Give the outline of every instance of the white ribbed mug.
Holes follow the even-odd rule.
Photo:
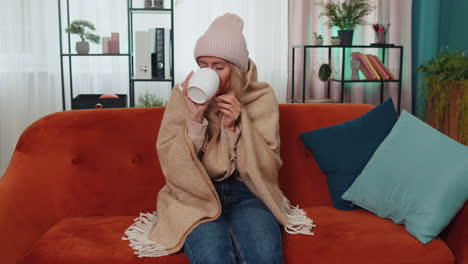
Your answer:
[[[219,87],[220,81],[218,74],[213,70],[209,68],[202,68],[196,71],[195,71],[190,80],[187,89],[187,94],[190,99],[194,102],[198,104],[203,104],[211,99],[216,93]],[[182,86],[179,87],[183,90]]]

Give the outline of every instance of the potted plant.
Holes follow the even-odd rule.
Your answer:
[[[437,57],[418,67],[416,70],[423,73],[421,81],[427,87],[425,95],[419,95],[428,100],[427,104],[417,110],[420,117],[425,115],[425,110],[427,111],[426,120],[430,125],[465,145],[468,143],[468,57],[463,56],[461,52],[446,49],[440,52]]]
[[[322,45],[323,43],[323,36],[315,32],[313,33],[314,35],[314,45]]]
[[[70,25],[70,26],[65,29],[67,33],[73,34],[77,34],[81,38],[81,42],[76,42],[76,50],[78,54],[88,54],[90,49],[89,44],[90,43],[85,40],[88,40],[94,43],[99,44],[100,40],[99,36],[85,30],[87,28],[93,31],[95,30],[95,26],[91,23],[87,21],[83,20],[74,20]]]
[[[341,42],[339,36],[338,36],[334,35],[336,36],[331,36],[331,44],[336,46],[341,44],[339,43]]]
[[[138,101],[137,107],[157,107],[166,106],[167,102],[167,101],[160,97],[148,92],[149,91],[145,91],[145,93],[139,96]]]
[[[355,26],[365,24],[364,17],[370,14],[375,7],[371,1],[372,0],[353,0],[340,2],[333,1],[325,3],[317,3],[317,5],[321,6],[325,9],[321,12],[320,16],[324,16],[328,17],[327,25],[331,28],[334,26],[339,27],[338,34],[341,44],[341,45],[348,46],[352,45],[353,34]]]

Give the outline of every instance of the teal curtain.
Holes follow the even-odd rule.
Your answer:
[[[412,5],[412,61],[413,113],[417,114],[419,118],[426,119],[426,87],[420,84],[421,74],[416,72],[417,67],[435,57],[441,49],[447,48],[462,51],[468,51],[468,15],[468,0],[413,0]]]

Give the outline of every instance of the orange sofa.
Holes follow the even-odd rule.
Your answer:
[[[157,193],[165,183],[154,147],[164,108],[129,108],[125,109],[81,110],[59,112],[44,117],[35,122],[24,131],[18,142],[8,169],[0,180],[0,264],[55,264],[60,263],[75,264],[188,263],[186,256],[182,253],[160,258],[138,258],[128,245],[128,241],[121,240],[124,231],[141,212],[155,211]],[[280,106],[282,155],[284,164],[280,172],[280,185],[292,204],[300,204],[316,222],[315,236],[291,235],[283,232],[285,263],[325,263],[393,264],[398,263],[447,264],[453,263],[468,264],[468,208],[466,204],[442,235],[427,245],[423,245],[405,231],[403,226],[394,224],[391,220],[380,218],[364,210],[340,211],[333,208],[324,176],[310,153],[303,145],[299,137],[299,133],[343,122],[360,116],[373,107],[369,105],[347,104],[285,104]]]

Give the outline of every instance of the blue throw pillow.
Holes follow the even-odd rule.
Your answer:
[[[420,242],[427,244],[432,240],[448,225],[451,220],[462,207],[468,198],[468,147],[461,144],[436,130],[407,112],[403,111],[401,116],[390,133],[376,151],[360,175],[342,197],[384,218],[389,218],[398,224],[405,224],[407,231],[417,238]]]
[[[348,189],[365,166],[377,148],[391,130],[397,120],[397,115],[392,100],[389,99],[359,118],[337,125],[307,132],[300,135],[300,137],[306,146],[312,153],[320,168],[327,177],[327,182],[334,207],[341,210],[348,210],[356,208],[350,202],[346,201],[341,198],[342,194]]]

